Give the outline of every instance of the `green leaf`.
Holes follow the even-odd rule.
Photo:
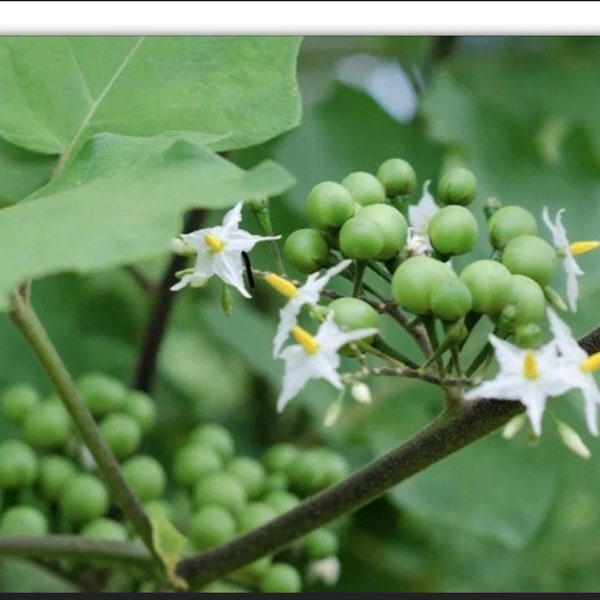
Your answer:
[[[291,176],[277,164],[266,161],[247,173],[202,146],[203,137],[192,133],[158,135],[152,138],[134,139],[105,133],[93,138],[65,175],[42,190],[36,199],[2,210],[0,222],[0,239],[5,250],[0,258],[0,308],[6,308],[8,296],[20,281],[66,271],[89,272],[131,263],[169,251],[170,240],[179,230],[181,213],[190,207],[215,208],[229,207],[241,200],[279,194],[293,183]]]
[[[295,66],[299,37],[202,36],[108,37],[56,37],[7,37],[0,39],[0,88],[3,94],[0,109],[0,136],[15,144],[36,152],[74,156],[83,143],[95,133],[107,132],[136,136],[157,134],[167,130],[191,130],[215,134],[222,139],[213,145],[213,149],[226,150],[250,146],[280,134],[298,123],[301,109],[295,75]]]
[[[175,569],[177,564],[181,557],[181,553],[188,543],[187,538],[180,533],[163,515],[157,514],[149,516],[152,527],[152,542],[155,550],[162,561],[166,571],[168,579],[173,586],[181,590],[187,590],[188,586],[187,582],[177,575]]]
[[[13,558],[3,558],[0,564],[0,576],[2,580],[2,593],[72,593],[81,591],[76,585],[62,578],[41,566],[25,560]]]

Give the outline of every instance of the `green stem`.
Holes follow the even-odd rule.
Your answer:
[[[255,217],[262,232],[266,236],[274,236],[274,233],[270,216],[268,199],[249,203],[251,210]],[[277,272],[284,277],[286,275],[285,268],[278,245],[276,240],[269,240],[269,247],[273,256]]]
[[[455,371],[458,378],[462,378],[463,374],[462,369],[460,363],[460,353],[458,348],[455,344],[451,349],[452,359],[453,359]]]
[[[381,337],[378,337],[372,347],[400,361],[410,368],[418,369],[419,365],[415,362],[387,344]]]
[[[424,368],[430,364],[434,359],[441,377],[444,377],[446,373],[441,355],[446,349],[444,346],[440,347],[436,327],[436,322],[434,316],[428,315],[423,318],[423,322],[433,350],[433,354],[428,359],[422,368]]]
[[[490,342],[486,342],[480,351],[469,366],[465,371],[465,376],[470,377],[477,369],[493,352],[493,348]]]
[[[392,278],[390,274],[376,262],[370,261],[368,264],[369,268],[383,278],[386,282],[391,283]]]
[[[357,297],[361,295],[362,287],[362,281],[365,270],[367,263],[364,261],[355,260],[355,267],[353,285],[353,289],[352,296]]]
[[[118,462],[110,450],[90,412],[80,395],[74,382],[36,314],[28,298],[27,290],[23,290],[13,295],[10,317],[29,344],[36,357],[57,391],[93,457],[114,501],[121,509],[147,547],[153,552],[151,524],[136,496],[124,478]]]
[[[99,559],[122,564],[127,563],[142,567],[149,570],[156,566],[153,556],[142,546],[134,543],[88,538],[78,535],[50,535],[41,537],[33,536],[0,536],[0,556],[15,556],[58,559],[58,558],[75,559],[87,561]]]

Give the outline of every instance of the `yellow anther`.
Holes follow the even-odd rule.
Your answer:
[[[593,354],[586,359],[580,366],[581,370],[586,373],[591,373],[595,371],[600,369],[600,352],[596,352],[598,353]]]
[[[573,255],[578,255],[587,253],[600,247],[600,241],[579,241],[570,244],[570,250]]]
[[[536,380],[539,376],[539,370],[535,354],[533,350],[528,350],[525,354],[523,368],[523,373],[525,377],[530,380]]]
[[[317,352],[320,346],[316,339],[304,329],[296,325],[291,330],[291,334],[296,340],[304,349],[308,354],[313,354]]]
[[[213,252],[220,252],[225,247],[225,243],[220,239],[210,234],[205,234],[204,237],[205,242],[209,249]]]
[[[274,274],[268,274],[264,276],[264,280],[272,287],[281,294],[289,298],[295,297],[298,293],[298,288],[294,284],[278,275]]]

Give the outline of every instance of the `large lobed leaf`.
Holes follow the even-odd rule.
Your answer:
[[[0,137],[32,151],[73,156],[86,140],[96,133],[107,132],[136,136],[157,134],[169,130],[201,131],[216,134],[220,140],[213,145],[213,149],[226,150],[249,146],[273,137],[298,124],[301,110],[295,75],[295,64],[300,40],[296,37],[205,36],[191,37],[174,36],[154,37],[98,37],[8,37],[0,39]]]
[[[8,295],[23,280],[66,271],[88,272],[135,262],[167,251],[172,237],[179,230],[182,211],[191,207],[226,208],[241,200],[280,194],[294,182],[291,176],[277,164],[267,160],[247,173],[203,146],[206,137],[191,133],[167,133],[149,138],[132,138],[102,133],[91,140],[64,175],[41,190],[34,199],[5,209],[0,214],[0,237],[4,250],[0,258],[0,308],[6,309]]]

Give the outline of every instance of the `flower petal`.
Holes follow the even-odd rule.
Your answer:
[[[238,229],[238,225],[241,220],[241,215],[243,204],[243,202],[238,202],[234,207],[227,212],[223,220],[222,228],[227,231],[227,232]]]
[[[291,299],[279,312],[280,319],[274,341],[273,357],[276,358],[280,355],[281,349],[287,339],[292,328],[297,323],[297,316],[300,310],[300,304]]]
[[[225,252],[215,253],[214,264],[214,273],[222,279],[226,283],[236,288],[245,298],[251,298],[251,296],[245,287],[242,274],[243,269],[240,255]]]
[[[313,367],[311,359],[298,344],[287,348],[282,352],[280,356],[285,359],[286,363],[281,392],[277,401],[277,411],[282,412],[285,407],[292,398],[296,396],[299,392],[313,376]]]

